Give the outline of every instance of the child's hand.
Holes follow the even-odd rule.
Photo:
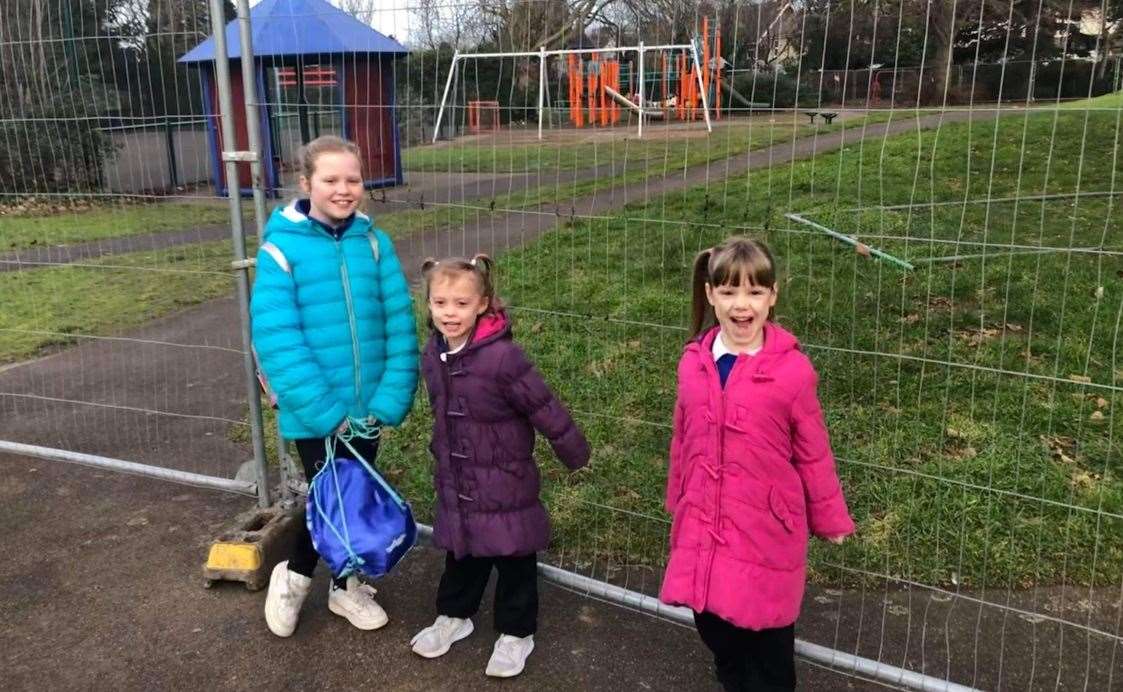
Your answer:
[[[826,540],[833,544],[838,545],[843,544],[846,539],[846,535],[836,536],[826,537]]]
[[[346,417],[336,431],[336,434],[341,434],[347,431],[349,427],[349,421]]]

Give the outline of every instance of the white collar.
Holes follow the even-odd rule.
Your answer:
[[[467,340],[456,348],[440,354],[440,357],[443,362],[447,362],[447,357],[457,353],[464,349],[468,342]]]
[[[727,348],[721,337],[720,329],[715,337],[711,350],[713,358],[716,363],[721,356],[729,354],[736,356],[739,355]],[[743,352],[747,355],[752,356],[760,352],[762,346],[755,349]]]

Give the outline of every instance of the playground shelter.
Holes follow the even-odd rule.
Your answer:
[[[286,108],[299,120],[299,140],[304,143],[310,140],[326,107],[332,132],[357,143],[360,151],[367,190],[402,184],[401,152],[395,106],[395,60],[408,52],[405,47],[323,0],[264,0],[250,10],[256,83],[248,86],[257,104],[261,124],[264,185],[268,194],[275,196],[280,186],[284,159],[293,160],[289,151],[282,157],[280,132]],[[243,84],[240,63],[242,56],[237,19],[225,26],[237,138],[235,146],[225,146],[218,128],[219,103],[214,70],[214,37],[206,39],[178,60],[201,70],[204,112],[207,117],[212,182],[217,192],[225,196],[227,188],[222,161],[222,151],[248,149],[245,116],[247,85]],[[239,163],[238,185],[242,194],[251,194],[252,182],[249,163]],[[315,89],[323,102],[316,107],[309,103],[306,95]]]

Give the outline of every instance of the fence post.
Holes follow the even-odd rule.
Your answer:
[[[261,119],[260,106],[257,99],[257,75],[252,40],[252,31],[248,4],[248,0],[237,0],[236,10],[241,48],[241,70],[243,85],[246,125],[249,149],[258,155],[250,163],[256,228],[259,241],[262,235],[266,216],[263,167],[262,158],[264,154],[260,127]]]
[[[173,191],[177,189],[180,185],[180,180],[178,174],[178,163],[175,150],[174,134],[169,117],[165,116],[164,121],[165,145],[166,143],[170,183]]]
[[[234,125],[233,104],[222,0],[209,0],[212,30],[215,42],[215,71],[220,103],[221,125],[227,194],[229,202],[234,258],[232,265],[235,269],[238,300],[241,317],[242,337],[252,443],[257,480],[258,506],[266,507],[270,505],[260,397],[252,348],[249,315],[249,268],[246,260],[245,239],[241,213],[237,160],[245,158],[238,151]],[[239,5],[244,5],[246,0],[240,0]]]

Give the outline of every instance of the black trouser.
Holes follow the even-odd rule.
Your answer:
[[[306,524],[302,522],[297,529],[294,548],[289,560],[288,568],[292,571],[310,578],[313,574],[319,559]],[[323,438],[311,438],[294,440],[304,469],[305,476],[309,483],[325,460],[325,446]],[[349,442],[362,457],[373,466],[378,450],[378,440],[368,440],[356,438]],[[342,457],[354,456],[347,447],[336,442],[336,454]],[[340,588],[345,588],[347,579],[335,579],[335,585]]]
[[[536,554],[501,557],[479,557],[467,556],[458,560],[448,551],[445,562],[445,570],[440,581],[437,597],[437,614],[459,618],[469,618],[477,612],[492,571],[493,566],[498,570],[498,577],[495,594],[494,627],[501,634],[523,637],[536,633],[538,605]]]
[[[757,631],[739,627],[709,612],[695,612],[694,617],[697,630],[707,647],[713,652],[717,676],[724,689],[728,692],[787,691],[794,690],[796,682],[794,659],[794,625]]]

